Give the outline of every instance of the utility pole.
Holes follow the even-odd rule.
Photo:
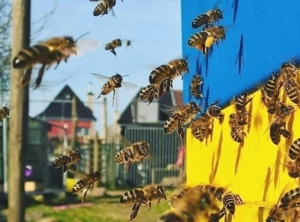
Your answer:
[[[71,146],[71,150],[75,150],[77,147],[77,124],[78,120],[77,107],[77,100],[75,96],[72,99],[72,109],[71,113],[72,119],[72,131]]]
[[[94,134],[93,152],[93,172],[101,170],[99,168],[99,153],[100,149],[99,151],[98,135],[97,131],[95,131]]]
[[[8,222],[25,222],[25,193],[24,188],[25,176],[24,174],[26,157],[27,145],[28,120],[29,98],[28,85],[24,87],[16,87],[20,84],[20,80],[23,75],[23,70],[11,68],[11,81],[10,85],[11,91],[10,95],[11,105],[14,106],[10,111],[9,132],[9,177],[8,184],[9,188],[8,197]],[[11,51],[12,58],[21,50],[30,45],[30,14],[31,0],[13,0],[12,5],[12,53]]]

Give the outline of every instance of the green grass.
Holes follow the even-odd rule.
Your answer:
[[[93,197],[87,197],[86,202],[93,204],[90,206],[80,206],[75,208],[71,208],[60,210],[56,210],[52,207],[62,205],[75,206],[72,204],[78,204],[82,201],[77,197],[69,197],[62,199],[54,199],[46,204],[39,204],[35,203],[30,205],[26,210],[26,222],[36,222],[43,218],[50,217],[56,220],[52,221],[67,222],[124,222],[128,220],[132,205],[124,205],[119,203],[119,195],[114,197],[101,197],[97,198]],[[148,211],[148,207],[141,207],[139,213],[134,221],[137,222],[146,222],[150,221],[155,222],[164,211],[170,208],[166,200],[161,200],[161,204],[157,205],[157,201],[152,202],[152,207],[150,211]]]

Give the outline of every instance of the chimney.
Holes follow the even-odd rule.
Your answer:
[[[87,107],[93,111],[94,103],[94,94],[92,92],[92,84],[90,81],[88,84],[87,102]]]

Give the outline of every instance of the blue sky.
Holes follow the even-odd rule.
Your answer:
[[[71,87],[81,100],[86,101],[87,87],[88,83],[92,81],[93,93],[97,96],[100,92],[104,82],[95,78],[91,73],[98,73],[109,76],[113,75],[117,72],[123,75],[131,75],[127,77],[124,77],[123,81],[131,82],[140,86],[135,89],[118,89],[118,109],[120,113],[124,110],[133,97],[138,92],[140,88],[148,85],[148,78],[152,69],[173,59],[181,57],[181,25],[180,0],[122,0],[118,0],[114,10],[116,17],[112,17],[111,13],[102,17],[93,17],[93,9],[100,2],[93,2],[86,0],[63,0],[50,1],[32,0],[32,21],[34,22],[39,20],[52,10],[56,6],[55,12],[48,22],[47,26],[36,38],[36,40],[42,40],[56,36],[70,35],[76,38],[86,32],[91,33],[82,39],[98,40],[102,43],[96,50],[86,53],[79,57],[71,57],[66,65],[63,61],[55,71],[54,66],[45,73],[42,83],[51,83],[69,76],[73,77],[66,79],[65,84],[52,85],[45,89],[38,89],[34,90],[30,87],[30,116],[35,116],[45,109],[49,102],[37,102],[41,100],[48,101],[53,99],[63,87],[66,83]],[[105,44],[112,40],[120,37],[124,39],[132,40],[132,47],[122,47],[116,49],[117,54],[116,58],[111,52],[104,50]],[[112,123],[113,119],[112,94],[106,96],[108,104],[108,124]],[[100,104],[95,104],[94,114],[97,119],[101,120],[102,110]],[[179,78],[174,81],[174,89],[182,89],[182,80]],[[36,23],[31,27],[32,31],[36,30],[42,23]],[[96,125],[97,130],[101,129],[100,120]],[[33,78],[35,80],[37,73],[36,69]]]

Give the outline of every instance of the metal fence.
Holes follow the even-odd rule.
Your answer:
[[[166,136],[163,131],[163,127],[138,127],[126,127],[124,130],[124,135],[130,142],[136,142],[145,140],[150,143],[150,158],[145,159],[144,163],[134,163],[129,172],[125,173],[123,165],[117,165],[116,170],[116,182],[119,187],[131,187],[142,186],[155,183],[156,184],[161,183],[166,184],[171,183],[182,182],[184,175],[184,163],[182,159],[182,164],[175,165],[179,157],[179,151],[181,147],[181,142],[175,133]],[[114,147],[118,151],[125,147]],[[185,158],[181,156],[181,158]]]

